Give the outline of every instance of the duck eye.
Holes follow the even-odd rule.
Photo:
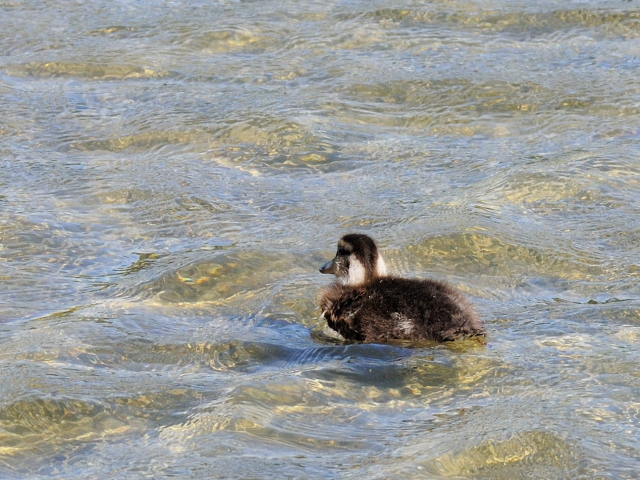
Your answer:
[[[336,265],[339,270],[342,271],[348,271],[349,265],[349,261],[348,256],[344,256],[338,255],[335,260]]]

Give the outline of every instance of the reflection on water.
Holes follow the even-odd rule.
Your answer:
[[[64,2],[0,2],[0,321],[0,477],[5,478],[488,478],[636,478],[640,465],[640,410],[637,366],[640,359],[640,214],[639,12],[633,2],[538,3],[505,1],[416,3],[238,2],[108,3],[96,0],[71,5]],[[351,230],[371,234],[384,250],[390,270],[402,275],[448,279],[474,299],[490,333],[487,343],[366,345],[344,342],[332,335],[318,315],[315,296],[326,280],[316,270],[332,255],[338,238]]]

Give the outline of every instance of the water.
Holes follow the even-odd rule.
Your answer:
[[[640,263],[640,12],[636,1],[517,2],[508,1],[375,2],[182,2],[28,1],[0,1],[0,460],[1,478],[229,478],[636,479],[640,468]],[[333,253],[338,237],[353,230],[376,237],[391,270],[401,275],[447,279],[468,293],[485,319],[490,338],[486,345],[362,345],[341,343],[327,334],[316,306],[316,291],[329,280],[316,271]]]

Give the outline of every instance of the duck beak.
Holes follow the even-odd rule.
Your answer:
[[[335,272],[335,259],[328,262],[319,269],[320,272],[324,274],[334,274]]]

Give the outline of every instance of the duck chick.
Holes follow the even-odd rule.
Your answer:
[[[341,334],[345,339],[369,342],[386,342],[392,340],[432,340],[441,342],[486,335],[483,325],[472,305],[460,291],[445,283],[432,280],[408,279],[389,276],[385,263],[372,238],[362,234],[347,234],[339,240],[335,258],[320,268],[321,273],[334,274],[337,280],[320,291],[320,307],[329,327]]]

